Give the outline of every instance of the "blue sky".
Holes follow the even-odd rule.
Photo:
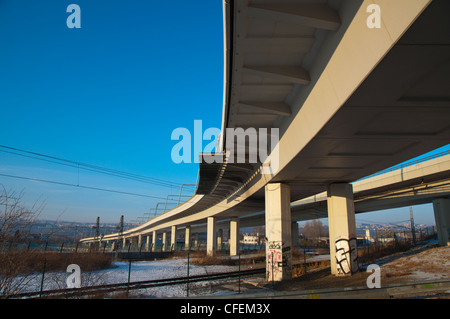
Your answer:
[[[135,0],[123,1],[81,0],[71,1],[53,0],[39,1],[1,0],[0,5],[0,107],[1,111],[0,144],[62,158],[171,181],[178,184],[196,182],[198,164],[174,164],[171,160],[171,150],[175,142],[171,140],[171,132],[178,127],[193,128],[194,120],[201,119],[204,127],[221,127],[223,80],[222,0],[170,1],[147,1]],[[157,203],[151,199],[120,195],[0,177],[0,182],[6,187],[24,191],[26,199],[30,201],[40,198],[46,201],[46,209],[42,216],[70,220],[94,220],[99,214],[103,221],[118,221],[122,213],[129,221],[143,214]],[[1,170],[10,174],[72,183],[79,178],[77,170],[0,152]],[[178,189],[129,182],[115,178],[82,172],[81,182],[90,185],[165,197],[172,192],[177,193]],[[65,11],[70,3],[77,3],[81,9],[81,29],[69,29],[65,23],[69,14]]]
[[[29,205],[38,199],[46,204],[40,218],[94,222],[99,215],[102,222],[118,222],[121,214],[125,215],[125,221],[131,221],[147,212],[169,194],[177,194],[182,183],[196,183],[198,164],[175,164],[171,159],[171,149],[177,143],[171,140],[172,131],[182,126],[193,132],[194,120],[202,120],[203,129],[221,126],[223,91],[223,27],[222,0],[168,1],[64,0],[0,0],[0,145],[16,148],[173,182],[173,188],[140,183],[7,153],[0,151],[0,174],[12,175],[149,195],[160,199],[119,194],[0,176],[0,182],[5,188],[24,192],[24,201]],[[81,7],[81,29],[69,29],[66,24],[67,6],[73,2]],[[429,215],[430,206],[424,208]]]

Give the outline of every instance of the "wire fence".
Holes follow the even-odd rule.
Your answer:
[[[0,252],[15,251],[23,251],[60,252],[58,253],[88,252],[111,253],[115,252],[126,253],[164,252],[185,251],[207,251],[207,244],[205,240],[191,245],[187,250],[184,243],[179,242],[173,245],[164,245],[160,242],[155,244],[151,243],[141,243],[140,245],[137,243],[126,243],[125,245],[119,240],[116,241],[111,243],[102,242],[92,243],[91,244],[76,242],[13,242],[15,241],[5,242],[0,246]],[[245,254],[260,250],[265,249],[265,243],[259,244],[240,244],[240,248],[243,254]],[[229,243],[223,244],[216,250],[218,253],[229,251]]]
[[[198,251],[206,251],[207,247],[207,240],[202,240],[192,241],[189,247],[185,246],[184,239],[173,244],[164,244],[160,239],[156,243],[143,241],[142,242],[117,240],[111,241],[101,241],[100,238],[98,242],[84,243],[77,241],[38,241],[34,240],[17,242],[13,240],[9,241],[4,241],[0,246],[0,252],[3,252],[14,249],[15,250],[30,251],[34,250],[65,253],[70,252],[84,252],[93,251],[105,253],[114,252],[167,252],[193,250]],[[372,245],[381,245],[391,242],[409,242],[413,244],[430,238],[436,236],[436,231],[434,225],[417,229],[414,232],[410,229],[401,230],[397,229],[383,229],[372,231],[373,236],[358,236],[358,247],[364,247]],[[302,237],[297,245],[298,248],[310,248],[329,247],[328,237],[306,238]],[[256,243],[239,243],[240,249],[244,254],[255,251],[264,250],[266,247],[264,240]],[[228,241],[225,241],[216,247],[216,252],[226,252],[230,249]]]
[[[180,277],[174,274],[171,278],[161,278],[142,281],[132,281],[131,276],[135,268],[139,269],[139,260],[146,260],[147,255],[143,249],[144,245],[139,246],[135,243],[130,243],[125,247],[119,247],[114,253],[125,253],[120,260],[128,264],[128,280],[120,283],[104,283],[100,285],[96,282],[83,290],[87,293],[95,292],[97,288],[101,291],[111,288],[109,292],[114,291],[126,291],[127,295],[129,291],[161,286],[184,285],[183,294],[188,297],[195,281],[211,281],[219,278],[225,281],[234,280],[238,292],[241,292],[241,279],[246,275],[254,275],[267,273],[267,267],[274,267],[274,258],[264,261],[265,253],[260,251],[265,249],[264,243],[258,244],[241,244],[241,249],[234,264],[238,268],[233,274],[229,271],[224,273],[210,273],[206,272],[206,276],[200,278],[189,271],[193,256],[199,257],[207,255],[203,251],[200,255],[193,250],[202,251],[206,249],[206,243],[202,241],[192,246],[190,250],[185,250],[184,244],[179,243],[169,251],[169,255],[160,255],[161,258],[169,256],[176,251],[183,251],[185,255],[179,255],[187,259],[185,276]],[[379,232],[372,238],[359,238],[358,243],[359,265],[369,264],[381,256],[410,249],[412,245],[417,245],[436,236],[433,226],[415,231],[384,230]],[[94,252],[98,255],[107,255],[114,256],[112,251],[104,246],[82,245],[75,243],[57,243],[27,243],[3,245],[1,252],[4,254],[12,250],[53,252],[52,256],[72,252]],[[34,273],[35,279],[39,281],[35,289],[30,292],[16,292],[14,297],[43,297],[55,294],[81,293],[82,290],[56,289],[50,284],[56,280],[48,266],[48,254],[40,268],[42,272]],[[303,262],[298,262],[299,258],[297,250],[297,263],[292,265],[292,269],[294,277],[306,275],[311,268],[316,266],[314,262],[310,262],[306,255],[311,255],[313,247],[305,244],[311,245],[312,241],[305,241],[298,248],[303,252],[301,258]],[[263,257],[258,260],[264,263],[256,268],[251,267],[250,260],[258,257],[244,256],[257,250]],[[218,256],[227,256],[229,245],[223,244],[218,252]],[[247,272],[254,269],[262,271]],[[271,278],[265,278],[270,283]],[[67,275],[62,274],[65,280]],[[153,255],[152,260],[158,255]],[[327,254],[326,249],[323,253]]]

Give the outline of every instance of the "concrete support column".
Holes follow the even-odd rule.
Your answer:
[[[156,231],[153,231],[152,234],[152,244],[151,251],[154,252],[155,252],[156,248],[156,245],[157,235]]]
[[[138,240],[137,247],[138,245],[137,249],[139,250],[141,249],[142,241],[142,235],[140,235],[142,234],[138,235]]]
[[[126,243],[127,241],[125,237],[123,239],[123,243],[122,248],[126,248]]]
[[[223,230],[221,229],[219,229],[217,233],[217,249],[218,251],[222,250],[223,233]]]
[[[171,246],[171,250],[174,251],[176,250],[176,239],[177,225],[176,227],[175,225],[171,227],[171,240],[170,244]]]
[[[185,250],[188,251],[190,250],[191,235],[190,226],[186,226],[185,231]]]
[[[194,236],[193,240],[194,240],[193,244],[194,244],[195,249],[198,249],[199,239],[199,233],[195,233]]]
[[[433,200],[433,205],[436,227],[437,228],[438,244],[441,246],[445,246],[450,245],[450,199],[440,198]]]
[[[213,256],[216,249],[216,218],[214,217],[208,217],[207,220],[207,255],[209,256]]]
[[[234,256],[238,255],[239,251],[239,219],[237,218],[231,218],[230,223],[229,241],[230,243],[230,256]]]
[[[145,251],[147,251],[147,252],[151,250],[149,250],[150,248],[150,235],[147,235],[146,238]]]
[[[341,183],[328,185],[327,194],[328,215],[330,246],[331,272],[335,275],[351,275],[359,270],[358,259],[356,232],[355,213],[353,197],[353,189],[351,184]]]
[[[290,197],[290,189],[288,185],[280,183],[272,183],[265,186],[265,217],[267,242],[266,249],[266,268],[267,280],[272,281],[279,281],[292,278],[292,251],[291,220]]]
[[[162,243],[162,250],[163,252],[167,251],[167,232],[165,231],[163,232]]]
[[[296,222],[292,222],[291,226],[292,242],[292,247],[294,248],[299,246],[299,234],[298,223]]]

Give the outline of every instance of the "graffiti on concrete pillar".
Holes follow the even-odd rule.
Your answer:
[[[356,238],[352,238],[348,239],[344,238],[336,239],[335,245],[336,249],[336,261],[337,273],[344,275],[351,274],[357,272],[359,268],[358,261],[357,246],[357,242]]]
[[[287,246],[281,241],[268,241],[267,264],[267,279],[277,281],[282,279],[282,277],[291,277],[292,269],[292,260],[291,247]]]

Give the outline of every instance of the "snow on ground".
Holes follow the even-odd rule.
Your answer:
[[[119,283],[128,283],[128,274],[130,274],[130,282],[132,282],[174,278],[187,276],[187,259],[166,259],[168,260],[150,261],[135,261],[131,263],[131,269],[128,261],[123,261],[113,262],[112,267],[108,269],[84,273],[81,268],[82,279],[81,280],[82,287],[96,285],[101,285]],[[164,297],[186,297],[187,293],[187,284],[180,285],[166,286],[130,291],[131,297],[135,296],[148,298],[155,297],[159,298]],[[49,272],[44,274],[43,290],[63,289],[67,288],[66,280],[70,274],[65,272]],[[237,266],[224,266],[220,265],[208,266],[201,266],[190,263],[189,268],[189,276],[229,272],[238,270]],[[189,295],[192,296],[201,293],[213,293],[211,289],[212,285],[221,281],[190,283],[189,290]],[[23,292],[27,292],[40,291],[41,286],[42,274],[35,273],[31,276]]]
[[[381,266],[382,274],[410,281],[450,279],[450,247],[418,246],[415,253],[410,252],[401,253],[385,257],[375,262]],[[187,259],[168,259],[156,261],[136,261],[131,263],[130,282],[174,278],[187,276]],[[82,273],[82,286],[86,286],[119,283],[124,283],[128,282],[129,265],[127,261],[113,262],[113,267],[105,270]],[[180,285],[166,286],[130,291],[130,297],[158,298],[171,297],[187,297],[187,284]],[[214,289],[215,284],[226,282],[228,280],[216,280],[189,284],[189,296],[231,293]],[[189,263],[189,276],[237,271],[239,267],[218,265],[210,266],[201,266]],[[46,273],[44,280],[44,290],[59,289],[66,288],[66,280],[69,274],[64,272],[57,273]],[[27,291],[40,291],[42,275],[37,273],[32,281],[27,284]],[[308,261],[329,260],[329,254],[316,256]],[[245,270],[245,266],[240,269]]]
[[[130,282],[183,277],[187,277],[187,259],[168,259],[170,260],[152,261],[143,261],[133,262],[131,265],[130,278]],[[181,285],[166,286],[140,290],[133,294],[143,297],[186,297],[187,289],[186,283]],[[103,280],[109,284],[114,283],[123,283],[128,281],[129,262],[115,262],[113,268],[96,272]],[[237,270],[237,266],[222,266],[218,265],[212,266],[201,266],[189,263],[189,276],[228,272]],[[207,293],[212,284],[219,281],[208,282],[190,283],[190,296],[194,295],[194,287],[203,286]]]
[[[401,253],[399,256],[391,256],[382,262],[385,264],[381,266],[382,273],[384,273],[388,276],[406,276],[410,281],[429,280],[450,279],[450,246],[445,247],[436,247],[425,249],[424,250],[412,255],[408,253],[403,257]],[[417,249],[427,248],[418,246]]]

